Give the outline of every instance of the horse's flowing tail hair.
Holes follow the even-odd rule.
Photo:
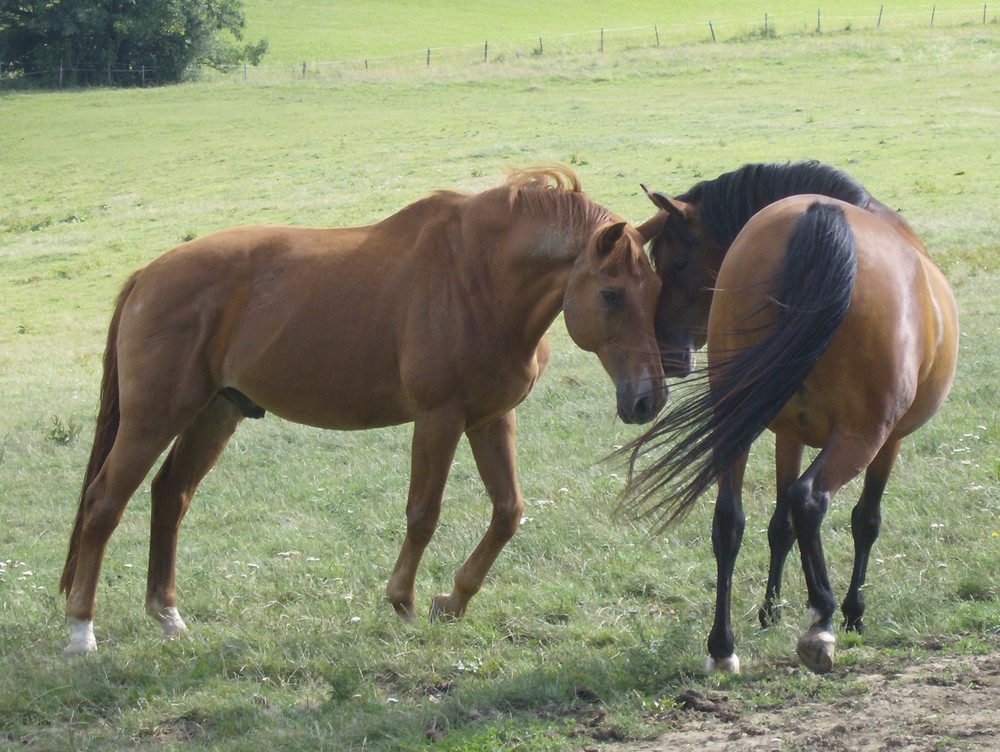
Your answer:
[[[805,380],[839,328],[850,305],[857,263],[854,237],[841,208],[828,203],[816,202],[797,220],[789,240],[782,269],[771,281],[771,299],[778,304],[776,319],[762,339],[750,347],[709,366],[662,417],[647,432],[619,451],[628,457],[628,479],[621,506],[637,517],[654,517],[662,529],[686,516],[699,496],[714,483],[720,474],[739,460]],[[647,466],[636,469],[641,456],[663,453]]]
[[[138,273],[134,273],[126,283],[119,294],[109,328],[103,363],[103,374],[100,395],[100,401],[93,444],[81,492],[79,506],[70,540],[66,563],[60,581],[60,592],[68,594],[73,584],[84,519],[87,490],[102,468],[116,439],[120,421],[119,380],[117,338],[123,308],[135,285]]]

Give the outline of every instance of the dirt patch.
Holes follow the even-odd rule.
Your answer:
[[[987,655],[942,657],[903,669],[900,673],[861,673],[850,680],[867,686],[869,692],[831,703],[801,701],[773,710],[749,711],[728,695],[687,690],[677,698],[679,708],[661,719],[671,730],[646,742],[594,746],[602,752],[675,752],[679,750],[786,752],[823,750],[827,752],[928,752],[942,750],[994,751],[1000,749],[1000,650]]]

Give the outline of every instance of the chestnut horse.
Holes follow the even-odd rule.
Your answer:
[[[132,275],[121,292],[110,325],[95,438],[60,587],[67,594],[68,654],[96,650],[93,622],[96,589],[106,545],[129,500],[159,456],[174,442],[153,483],[146,609],[169,637],[185,629],[174,593],[178,528],[195,491],[244,417],[263,417],[265,410],[292,421],[330,429],[361,429],[414,422],[406,536],[387,587],[387,598],[401,618],[414,619],[416,568],[437,524],[444,487],[458,441],[465,432],[494,509],[485,536],[455,575],[453,592],[433,598],[432,617],[461,617],[502,548],[518,528],[523,508],[515,467],[515,408],[531,390],[549,358],[545,332],[561,310],[573,342],[596,355],[616,385],[618,415],[627,423],[650,422],[666,401],[652,321],[660,285],[635,230],[581,192],[578,178],[565,167],[513,173],[503,186],[472,195],[439,191],[374,225],[343,229],[256,227],[229,229],[179,246]]]
[[[698,190],[701,204],[650,194],[662,211],[639,229],[654,236],[653,252],[668,298],[683,286],[673,276],[702,276],[693,298],[709,300],[708,311],[698,301],[676,319],[662,315],[657,321],[660,332],[688,329],[691,349],[707,339],[707,374],[646,433],[630,445],[630,479],[625,502],[668,523],[684,516],[700,494],[718,482],[712,539],[718,569],[715,621],[708,640],[710,669],[739,671],[730,619],[732,575],[745,524],[740,493],[750,445],[767,428],[776,434],[777,505],[768,529],[771,556],[766,595],[759,616],[764,627],[776,620],[784,560],[797,539],[805,574],[812,624],[798,641],[799,657],[818,673],[832,668],[835,640],[831,623],[835,607],[820,541],[820,525],[835,492],[867,467],[862,494],[852,514],[855,557],[851,582],[842,609],[847,630],[862,630],[864,606],[862,595],[871,548],[880,530],[880,500],[903,438],[926,422],[944,400],[954,379],[958,333],[956,304],[946,281],[906,222],[841,173],[809,162],[803,165],[749,166],[723,177],[725,192],[704,183]],[[790,196],[754,212],[774,194],[747,179],[741,197],[732,176],[763,175],[762,166],[783,175],[796,169],[854,189],[855,204],[816,194]],[[663,358],[675,364],[674,372],[687,371],[691,359],[663,345]],[[802,474],[804,445],[822,449]],[[636,472],[640,455],[660,454]]]

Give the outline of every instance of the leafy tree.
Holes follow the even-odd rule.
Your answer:
[[[267,40],[240,46],[244,22],[242,0],[0,0],[0,63],[6,73],[45,85],[71,84],[82,85],[120,84],[133,85],[141,83],[140,70],[157,83],[173,83],[193,75],[200,64],[226,69],[245,61],[256,65],[267,50]]]

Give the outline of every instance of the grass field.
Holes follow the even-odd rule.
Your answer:
[[[681,687],[719,688],[748,704],[773,705],[791,696],[864,697],[853,676],[873,665],[912,660],[933,646],[970,653],[996,649],[1000,620],[996,565],[1000,550],[1000,343],[995,292],[1000,281],[999,31],[989,24],[796,36],[507,60],[503,65],[363,72],[295,81],[221,80],[164,89],[0,94],[0,500],[0,747],[58,750],[148,748],[399,750],[581,749],[612,738],[641,739]],[[270,419],[245,424],[199,493],[180,533],[179,594],[191,636],[165,644],[143,613],[149,487],[136,494],[109,548],[97,601],[98,655],[68,664],[58,654],[66,638],[57,584],[89,445],[105,331],[114,295],[129,271],[185,239],[244,222],[343,225],[371,222],[440,187],[476,190],[497,183],[504,165],[560,161],[572,165],[593,197],[637,222],[651,213],[638,183],[673,193],[746,162],[806,157],[845,167],[883,201],[903,210],[953,281],[964,325],[959,370],[951,399],[931,423],[907,442],[889,487],[867,592],[869,630],[861,640],[841,636],[838,670],[824,678],[790,667],[806,594],[794,556],[787,574],[785,623],[763,634],[755,626],[766,573],[766,528],[772,497],[769,441],[761,441],[752,458],[747,492],[748,528],[736,575],[734,622],[745,675],[726,679],[699,674],[714,596],[708,500],[682,525],[661,536],[614,515],[621,470],[598,460],[636,433],[614,419],[612,387],[594,358],[576,350],[557,321],[551,369],[519,411],[519,463],[527,507],[525,521],[460,624],[398,624],[382,596],[402,536],[409,438],[407,427],[353,434],[320,432]],[[416,583],[421,604],[443,589],[485,527],[489,504],[464,446],[455,461],[438,532]],[[849,577],[851,507],[860,485],[843,489],[824,527],[834,589],[842,595]],[[595,697],[608,711],[597,727],[579,721]],[[586,11],[579,26],[604,23]],[[305,45],[286,59],[310,59]],[[458,26],[440,45],[459,43]],[[399,4],[398,19],[420,6]]]
[[[483,43],[489,41],[493,55],[528,54],[538,49],[541,36],[543,50],[598,50],[603,29],[607,50],[656,45],[657,34],[662,45],[710,41],[713,29],[719,42],[761,33],[766,19],[770,33],[784,34],[821,31],[889,29],[968,24],[983,21],[983,4],[961,0],[932,3],[867,3],[862,0],[811,0],[732,2],[630,0],[611,5],[600,0],[555,0],[543,3],[515,0],[506,3],[379,0],[357,3],[310,0],[282,1],[250,0],[245,3],[248,39],[267,38],[271,46],[264,67],[320,62],[369,60],[374,65],[420,63],[429,47],[433,58],[464,55],[469,59],[482,59]],[[987,8],[987,21],[996,22],[997,10]]]

